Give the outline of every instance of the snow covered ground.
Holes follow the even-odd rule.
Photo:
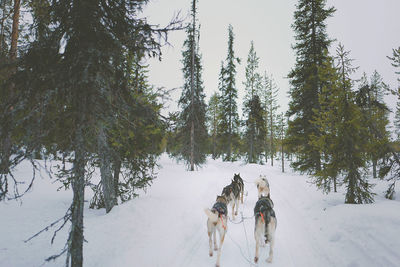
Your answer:
[[[195,172],[187,172],[183,166],[163,155],[160,160],[161,168],[153,185],[136,199],[116,207],[108,214],[101,210],[91,210],[86,207],[84,223],[85,227],[84,266],[135,266],[139,267],[172,266],[215,266],[216,256],[208,257],[208,241],[204,208],[212,206],[216,197],[229,182],[234,173],[240,173],[245,182],[245,191],[248,193],[239,209],[244,217],[251,217],[257,198],[257,190],[253,181],[261,174],[266,174],[270,183],[272,197],[278,222],[274,260],[271,264],[266,263],[269,247],[261,248],[259,266],[352,266],[400,266],[400,202],[385,200],[382,195],[386,187],[384,182],[377,181],[375,203],[367,205],[344,205],[343,189],[339,193],[324,195],[313,186],[306,177],[291,172],[281,173],[279,166],[233,163],[209,160],[207,165]],[[41,229],[62,216],[70,204],[72,195],[70,191],[56,191],[60,185],[50,180],[43,172],[43,178],[38,177],[32,190],[20,202],[12,201],[0,203],[0,266],[63,266],[64,258],[45,264],[44,259],[59,252],[63,247],[67,236],[68,226],[57,234],[54,244],[49,244],[55,228],[46,232],[29,242],[23,242]],[[240,223],[240,214],[234,223],[228,222],[228,234],[222,247],[221,266],[253,266],[255,246],[253,233],[254,219],[248,219]],[[29,177],[31,170],[27,164],[19,167],[18,177]]]

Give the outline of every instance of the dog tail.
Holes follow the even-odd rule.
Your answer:
[[[213,222],[217,222],[218,220],[218,214],[215,213],[210,210],[210,209],[207,208],[205,209],[204,210],[206,214],[212,223]]]

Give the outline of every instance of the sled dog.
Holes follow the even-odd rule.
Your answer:
[[[234,174],[234,176],[233,181],[239,185],[240,191],[240,195],[241,203],[243,204],[244,187],[243,179],[240,177],[240,173],[236,174]]]
[[[207,224],[208,233],[209,241],[209,257],[213,256],[212,243],[212,238],[214,243],[214,250],[218,251],[216,266],[219,267],[220,265],[221,248],[224,241],[225,235],[227,231],[227,220],[228,216],[227,207],[227,199],[223,196],[217,196],[216,202],[213,206],[211,210],[209,209],[205,209],[205,212],[208,217]],[[218,231],[220,239],[219,246],[217,246],[216,235],[216,231]]]
[[[258,198],[262,197],[260,196],[265,196],[270,197],[270,190],[269,183],[265,175],[260,175],[260,177],[255,181],[258,191]]]
[[[221,195],[226,197],[225,198],[227,199],[227,203],[232,205],[232,220],[234,220],[236,215],[238,214],[238,208],[240,196],[240,188],[239,184],[232,180],[230,185],[224,187]],[[236,206],[236,211],[234,211],[235,209]]]
[[[255,257],[254,260],[257,264],[259,257],[259,248],[260,244],[263,246],[268,243],[270,244],[269,257],[267,258],[267,262],[272,262],[273,256],[273,251],[275,235],[275,232],[277,224],[277,220],[273,209],[273,205],[272,200],[268,197],[262,196],[257,202],[254,209],[255,223],[255,228],[254,233],[256,245]]]

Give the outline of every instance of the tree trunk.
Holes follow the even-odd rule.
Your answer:
[[[337,176],[335,176],[333,177],[334,187],[334,191],[336,194],[337,190]]]
[[[282,168],[282,172],[286,171],[284,169],[284,154],[283,145],[283,141],[281,138],[281,154]]]
[[[105,131],[104,126],[101,125],[99,130],[98,137],[98,150],[100,161],[100,169],[103,193],[106,211],[106,214],[116,205],[117,201],[115,193],[115,190],[113,178],[111,170],[111,153],[107,143],[107,140]]]
[[[373,178],[377,178],[377,161],[373,159],[372,161],[373,165]]]
[[[11,43],[10,54],[10,58],[12,61],[16,59],[17,55],[17,49],[19,30],[19,26],[20,6],[20,0],[15,0],[14,3],[13,23],[12,28]]]
[[[0,28],[1,26],[0,35],[0,56],[3,50],[4,36],[5,33],[4,30],[4,23],[6,19],[7,15],[6,14],[6,1],[2,0],[3,5],[2,6],[2,11],[3,17],[1,19]]]
[[[71,259],[71,266],[78,267],[82,267],[83,263],[83,221],[84,199],[85,177],[85,168],[86,162],[84,146],[83,133],[83,124],[81,124],[77,130],[76,135],[76,140],[75,159],[73,165],[73,174],[74,176],[71,182],[73,191],[72,215],[71,220],[72,223],[68,243],[69,246],[68,255]]]
[[[195,86],[194,82],[195,64],[195,44],[196,40],[195,35],[195,28],[196,30],[195,24],[196,18],[195,20],[196,8],[196,0],[193,0],[192,4],[193,14],[193,31],[192,50],[191,75],[191,107],[192,115],[191,113],[192,120],[191,124],[190,145],[190,171],[194,171],[194,94]]]
[[[114,182],[114,190],[116,198],[116,200],[118,199],[119,191],[118,184],[119,186],[119,178],[122,161],[118,159],[116,160],[115,160],[113,165],[114,171],[114,178],[113,176]]]
[[[272,108],[270,111],[270,142],[271,158],[271,166],[273,166],[274,149],[273,142],[273,123]]]

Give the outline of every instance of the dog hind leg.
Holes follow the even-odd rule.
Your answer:
[[[272,220],[268,226],[268,239],[270,244],[269,257],[267,258],[267,262],[271,263],[273,259],[273,253],[275,234],[276,221],[273,218]]]
[[[218,250],[217,239],[216,241],[217,237],[216,231],[214,228],[213,236],[214,246],[214,250],[217,251]]]
[[[211,257],[213,256],[212,243],[212,238],[213,232],[209,231],[208,230],[209,244],[209,256]]]
[[[226,231],[220,227],[219,226],[218,230],[220,238],[220,243],[218,251],[217,261],[216,263],[216,267],[220,267],[220,261],[222,245],[223,244]]]

